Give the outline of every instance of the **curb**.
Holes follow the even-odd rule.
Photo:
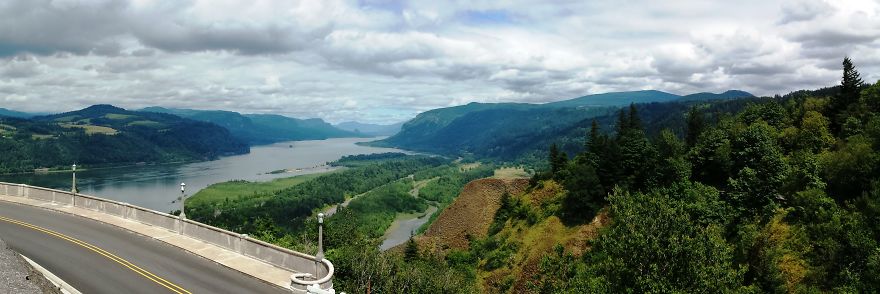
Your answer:
[[[46,269],[37,263],[27,257],[23,255],[19,254],[28,264],[38,272],[44,276],[44,277],[58,288],[60,289],[61,293],[68,294],[82,294],[82,293]]]

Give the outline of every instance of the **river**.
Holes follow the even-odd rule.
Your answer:
[[[87,170],[77,172],[77,185],[81,193],[129,203],[163,212],[179,209],[179,205],[172,202],[180,196],[180,182],[186,183],[186,195],[192,195],[211,184],[232,180],[264,181],[279,178],[326,171],[332,169],[324,163],[336,160],[345,155],[366,154],[388,152],[405,152],[397,149],[361,146],[354,143],[376,140],[382,138],[339,138],[337,139],[283,142],[269,145],[253,146],[249,154],[224,157],[217,160],[183,164],[147,165],[106,169]],[[0,175],[0,181],[69,190],[71,186],[71,173],[49,173],[49,174]],[[289,169],[293,172],[273,174],[268,172]]]

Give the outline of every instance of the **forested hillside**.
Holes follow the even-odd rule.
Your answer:
[[[78,111],[46,116],[39,116],[28,119],[0,117],[0,173],[21,172],[30,172],[38,168],[67,168],[74,163],[88,167],[138,163],[143,162],[148,163],[212,159],[222,155],[247,153],[249,149],[245,143],[232,137],[226,129],[213,124],[185,119],[173,115],[130,111],[108,105],[96,105]]]
[[[580,122],[597,117],[610,117],[618,107],[640,102],[639,107],[643,105],[657,105],[657,115],[700,101],[718,101],[754,97],[749,93],[741,91],[728,91],[720,94],[700,93],[683,96],[657,91],[617,92],[592,95],[546,104],[517,104],[513,103],[485,104],[475,103],[459,106],[432,110],[422,113],[405,124],[399,133],[386,139],[371,143],[372,145],[394,147],[450,155],[501,161],[518,161],[535,165],[549,142],[557,142],[568,152],[576,152],[582,144],[574,140],[559,141],[560,137],[569,138],[570,133],[581,126]]]
[[[261,114],[242,114],[230,111],[210,110],[177,109],[158,107],[148,107],[141,110],[145,112],[168,113],[195,120],[213,123],[228,129],[235,137],[252,144],[265,144],[284,141],[303,140],[321,140],[329,138],[354,137],[364,137],[368,135],[336,128],[320,119],[297,119],[279,115]]]
[[[684,137],[664,128],[654,140],[646,136],[646,130],[657,126],[645,124],[636,107],[620,112],[612,133],[601,132],[596,123],[585,140],[587,149],[571,159],[552,145],[549,158],[549,170],[533,179],[537,187],[559,183],[567,190],[559,195],[559,209],[548,213],[546,206],[528,206],[524,209],[558,217],[570,226],[587,222],[604,206],[611,221],[598,236],[585,244],[590,248],[584,253],[569,251],[563,246],[547,254],[540,263],[540,273],[528,289],[535,292],[597,293],[692,292],[717,293],[872,293],[880,291],[880,164],[880,83],[865,86],[847,58],[842,83],[833,96],[792,95],[750,102],[742,110],[707,118],[701,106],[693,107],[686,118]],[[505,227],[540,222],[526,213],[505,219]],[[513,240],[501,238],[500,249]]]

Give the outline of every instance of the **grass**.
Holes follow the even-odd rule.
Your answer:
[[[164,124],[155,121],[143,120],[139,120],[137,121],[133,121],[127,124],[130,126],[139,126],[152,127],[156,128],[164,126]]]
[[[80,117],[77,115],[70,115],[72,116],[67,116],[61,117],[54,119],[54,121],[59,122],[69,122],[77,119]]]
[[[32,139],[37,140],[50,139],[55,137],[52,135],[33,134],[32,134]]]
[[[295,177],[281,178],[265,182],[252,182],[240,180],[224,182],[211,185],[187,199],[187,205],[202,205],[229,200],[233,200],[244,196],[248,196],[256,194],[272,193],[279,190],[297,185],[328,173],[316,173],[314,174],[300,175]]]
[[[462,172],[467,171],[472,169],[477,168],[481,166],[481,164],[480,162],[476,162],[474,163],[461,164],[459,165],[461,173]]]
[[[62,127],[69,128],[81,128],[85,129],[86,134],[90,135],[95,134],[99,134],[114,135],[118,133],[118,131],[112,128],[102,126],[92,125],[82,125],[62,124]]]
[[[0,135],[5,136],[11,135],[15,133],[16,128],[12,126],[3,124],[0,124]]]
[[[528,178],[531,176],[523,168],[519,167],[504,167],[495,170],[493,178],[502,179]]]
[[[133,115],[118,114],[114,114],[110,113],[112,114],[106,114],[104,117],[108,119],[118,120],[122,120],[134,117]]]

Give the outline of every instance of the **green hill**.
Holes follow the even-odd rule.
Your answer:
[[[86,166],[101,166],[149,162],[163,162],[213,159],[223,155],[249,153],[249,147],[243,142],[231,136],[228,130],[213,124],[183,118],[168,114],[130,111],[109,105],[96,105],[81,110],[52,115],[34,117],[30,119],[0,117],[0,151],[0,173],[31,171],[38,168],[65,168],[74,162]]]
[[[366,135],[339,129],[320,119],[297,119],[279,115],[257,114],[241,114],[237,112],[214,110],[177,109],[158,107],[148,107],[141,110],[147,112],[168,113],[196,120],[214,123],[228,129],[235,137],[253,144],[264,144],[284,141],[301,140],[318,140],[330,138],[353,137],[362,137]]]
[[[681,98],[681,96],[656,90],[644,90],[642,91],[616,92],[589,95],[567,100],[544,104],[544,105],[556,107],[593,107],[622,106],[628,105],[632,103],[639,103],[662,102],[672,101]]]
[[[750,93],[744,91],[736,90],[728,90],[728,91],[718,94],[706,92],[696,93],[684,96],[683,96],[677,100],[681,101],[700,101],[721,100],[756,97]]]
[[[652,90],[645,91],[619,92],[591,95],[568,100],[544,104],[526,104],[508,103],[494,104],[476,103],[427,111],[404,124],[400,132],[386,139],[370,143],[376,146],[387,146],[457,156],[511,160],[540,156],[540,151],[553,142],[559,143],[564,150],[574,153],[580,150],[583,143],[567,134],[577,133],[580,137],[593,117],[606,117],[603,122],[612,123],[618,107],[635,103],[648,109],[648,115],[665,113],[671,110],[680,111],[687,109],[686,104],[699,100],[734,99],[753,95],[739,91],[730,91],[720,94],[702,93],[683,96]],[[689,100],[680,100],[686,96]]]

